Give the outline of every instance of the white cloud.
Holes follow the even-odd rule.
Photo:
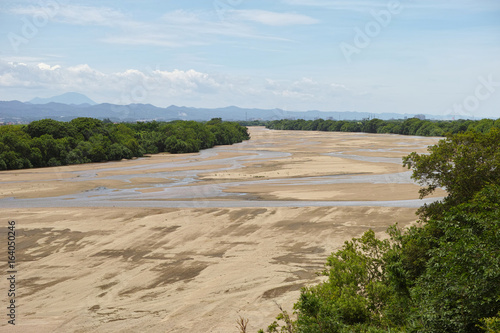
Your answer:
[[[146,33],[142,34],[118,35],[106,37],[101,39],[102,42],[114,44],[133,45],[156,46],[172,48],[177,48],[190,46],[195,45],[200,45],[207,44],[194,40],[184,39],[178,38],[181,36],[173,36],[165,34]]]
[[[185,10],[176,10],[174,11],[165,13],[162,17],[162,19],[166,22],[170,24],[198,24],[202,21],[201,18],[201,13],[199,12],[192,12]]]
[[[280,81],[269,79],[266,80],[266,88],[275,95],[304,100],[313,100],[324,99],[327,97],[336,97],[340,95],[349,95],[350,93],[346,87],[342,84],[318,82],[310,78],[305,77],[301,79],[293,81],[282,80]]]
[[[40,18],[49,18],[55,21],[75,25],[89,25],[112,26],[118,26],[127,21],[128,21],[126,15],[114,9],[106,7],[96,7],[76,5],[64,4],[54,1],[52,6],[39,6],[15,7],[10,10],[11,13],[19,15],[27,15]]]
[[[371,7],[379,5],[386,5],[390,0],[373,0],[369,1],[365,0],[345,0],[341,1],[321,0],[282,0],[283,3],[294,6],[322,7],[331,9],[340,10],[346,10],[359,11],[364,10],[368,7]]]
[[[59,69],[62,67],[58,65],[52,66],[49,65],[44,63],[40,63],[36,66],[40,69],[43,70],[50,70],[50,71]]]
[[[330,84],[330,86],[332,89],[339,90],[337,89],[343,90],[347,90],[346,86],[342,84],[339,84],[334,83]]]
[[[110,30],[98,38],[101,42],[113,44],[136,45],[147,45],[174,48],[214,44],[221,42],[224,38],[269,40],[276,41],[291,41],[288,39],[256,31],[250,23],[256,22],[261,24],[279,26],[298,24],[312,24],[318,22],[314,19],[305,15],[290,13],[278,13],[261,10],[227,10],[226,19],[221,20],[214,11],[203,11],[177,10],[165,13],[159,13],[158,18],[145,21],[136,20],[131,16],[113,8],[86,6],[70,4],[63,4],[48,8],[41,6],[18,6],[10,9],[10,14],[30,16],[34,19],[39,18],[60,24],[86,26],[97,26],[106,27]]]
[[[405,0],[399,0],[399,3],[406,8],[430,10],[440,9],[447,10],[447,9],[481,11],[497,10],[500,9],[500,3],[496,0],[482,0],[480,4],[476,1],[466,0],[445,1],[441,0],[421,0],[417,1]],[[334,10],[366,11],[375,7],[386,7],[393,1],[389,0],[338,0],[334,1],[330,0],[281,0],[282,3],[293,6],[323,7]]]
[[[289,42],[291,40],[266,34],[259,33],[241,21],[231,20],[227,20],[221,21],[214,17],[206,13],[181,10],[165,13],[159,22],[152,22],[138,26],[133,29],[127,29],[121,32],[103,38],[102,41],[115,44],[140,45],[148,45],[168,47],[174,48],[215,44],[221,41],[223,36],[224,38],[247,39],[254,39]]]
[[[283,13],[261,10],[228,10],[228,16],[232,19],[250,21],[272,26],[304,25],[317,24],[319,21],[309,16],[293,13]]]
[[[164,96],[175,96],[193,94],[203,94],[216,92],[218,88],[231,87],[222,79],[218,80],[210,75],[193,70],[181,71],[183,70],[163,71],[158,69],[142,71],[134,69],[129,69],[122,72],[104,73],[92,68],[87,63],[70,67],[53,66],[43,63],[32,65],[20,63],[12,63],[0,62],[0,86],[7,88],[24,87],[41,88],[64,91],[71,90],[91,92],[106,91],[111,92],[114,96],[132,94],[136,89],[147,91],[149,95],[160,92]]]
[[[94,25],[113,26],[120,25],[126,21],[130,22],[124,14],[111,8],[101,7],[92,7],[71,5],[73,6],[63,6],[57,16],[61,18],[66,23],[81,25]]]
[[[5,93],[22,88],[29,88],[35,91],[46,91],[45,95],[54,95],[69,91],[77,91],[88,95],[98,101],[120,104],[149,103],[160,106],[167,106],[173,104],[201,107],[213,107],[235,105],[268,108],[291,104],[304,107],[320,102],[335,100],[342,96],[350,96],[350,92],[341,84],[329,82],[319,82],[311,78],[303,78],[295,80],[279,80],[210,74],[194,70],[163,70],[158,68],[141,70],[132,69],[111,73],[104,73],[86,64],[68,67],[47,63],[28,64],[0,61],[0,88]]]

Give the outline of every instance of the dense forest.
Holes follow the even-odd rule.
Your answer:
[[[270,129],[285,130],[333,131],[340,132],[390,133],[394,134],[424,136],[443,136],[447,133],[454,134],[471,130],[483,133],[487,132],[493,127],[500,128],[500,120],[484,119],[476,121],[472,120],[441,121],[427,120],[421,120],[417,118],[412,118],[404,120],[384,120],[376,119],[357,121],[341,121],[317,119],[318,120],[279,120],[267,122],[265,126]]]
[[[388,229],[389,239],[383,240],[377,239],[373,231],[368,231],[361,237],[346,242],[343,247],[328,257],[322,274],[327,277],[326,281],[318,285],[302,289],[300,297],[294,307],[295,316],[282,311],[275,322],[267,327],[266,332],[312,333],[380,333],[384,332],[403,333],[453,333],[500,332],[500,129],[493,128],[484,134],[476,130],[457,134],[450,134],[436,145],[429,147],[428,154],[413,153],[404,158],[403,164],[413,170],[413,178],[422,186],[420,193],[422,198],[430,194],[438,187],[446,187],[448,195],[444,200],[421,207],[418,212],[420,217],[419,224],[403,231],[395,225]],[[476,125],[487,123],[481,121],[472,124]]]
[[[247,128],[233,122],[223,122],[219,117],[203,123],[190,121],[127,123],[114,124],[110,121],[103,121],[91,118],[77,118],[67,122],[62,122],[50,119],[34,121],[27,125],[8,125],[0,126],[0,170],[64,165],[127,159],[163,152],[178,153],[189,153],[212,147],[216,145],[228,145],[249,139]]]

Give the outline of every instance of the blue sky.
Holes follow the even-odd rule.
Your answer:
[[[473,117],[500,117],[500,1],[496,0],[265,0],[198,0],[182,1],[163,0],[124,1],[1,0],[0,8],[0,100],[29,100],[37,96],[48,97],[70,91],[83,93],[96,101],[119,104],[150,103],[158,106],[179,105],[197,107],[222,107],[232,105],[270,109],[301,110],[425,113],[441,116],[452,113]]]

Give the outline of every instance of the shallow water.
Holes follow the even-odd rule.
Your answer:
[[[409,200],[377,201],[296,201],[242,200],[204,200],[182,201],[137,200],[96,200],[74,199],[60,197],[56,205],[51,200],[37,199],[15,199],[9,198],[1,200],[1,208],[21,208],[25,207],[36,208],[63,207],[116,207],[120,208],[136,207],[159,208],[241,208],[270,207],[349,207],[355,206],[364,207],[388,207],[411,208],[417,208],[426,203],[428,204],[436,201],[442,198],[436,198]]]
[[[126,165],[122,162],[113,162],[98,164],[99,168],[80,171],[65,171],[72,177],[63,180],[70,183],[79,182],[109,180],[117,180],[132,184],[132,179],[145,178],[160,179],[156,183],[123,189],[98,186],[94,189],[68,195],[44,198],[26,199],[5,198],[0,200],[0,208],[47,207],[229,207],[295,207],[318,206],[375,206],[416,208],[427,202],[431,202],[439,199],[418,200],[374,201],[257,201],[243,193],[237,194],[224,191],[240,185],[255,185],[264,187],[270,185],[311,185],[361,183],[384,184],[412,184],[411,171],[388,174],[359,174],[307,177],[239,180],[238,181],[222,180],[216,183],[199,178],[200,174],[223,172],[229,170],[244,169],[246,164],[250,163],[283,160],[291,157],[292,153],[285,151],[273,151],[267,150],[281,146],[272,144],[273,135],[256,140],[252,140],[230,146],[221,146],[205,150],[197,154],[181,155],[168,155],[164,162],[153,161],[149,164]],[[401,164],[401,158],[356,155],[356,151],[365,152],[394,153],[399,147],[381,148],[351,150],[347,153],[340,151],[320,154],[363,162]],[[321,144],[317,137],[303,138],[292,136],[290,140],[295,140],[297,146],[317,146]],[[397,144],[424,148],[429,139],[417,138],[406,138]],[[349,137],[356,139],[370,137],[366,134],[358,133]],[[188,168],[191,170],[171,171],[157,171],[170,168]],[[243,155],[228,157],[219,155],[223,153],[237,153]],[[100,173],[126,172],[129,174],[100,175]],[[35,171],[39,173],[52,173],[51,169]],[[261,133],[275,134],[268,130],[260,129]],[[53,177],[50,181],[58,181],[56,171]],[[137,161],[147,161],[146,157]],[[1,182],[7,184],[13,182]],[[344,138],[340,141],[349,140]]]

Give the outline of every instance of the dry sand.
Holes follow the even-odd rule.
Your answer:
[[[403,227],[415,223],[415,208],[365,207],[317,207],[314,201],[376,201],[417,199],[419,186],[408,183],[392,183],[389,175],[406,171],[398,163],[368,161],[320,154],[335,153],[364,157],[391,158],[400,157],[412,151],[424,152],[427,145],[436,143],[438,139],[386,135],[277,131],[252,128],[250,141],[238,145],[219,147],[196,154],[179,155],[161,154],[148,158],[119,162],[5,172],[0,172],[0,205],[4,222],[0,237],[5,240],[8,219],[17,221],[17,314],[15,327],[7,326],[6,315],[0,323],[0,332],[237,332],[236,319],[241,316],[250,320],[250,332],[266,327],[279,312],[274,301],[290,311],[303,286],[322,281],[314,272],[321,270],[327,256],[341,246],[343,242],[372,228],[383,238],[387,227],[396,222]],[[294,201],[311,202],[305,207],[212,208],[127,208],[127,202],[156,199],[167,200],[206,200],[198,194],[220,202],[236,199],[233,195],[246,194],[241,200]],[[345,175],[369,177],[381,174],[386,183],[350,181],[320,184],[310,183],[326,176],[336,178]],[[114,192],[132,195],[118,202],[116,208],[99,207],[100,201],[113,199]],[[61,202],[72,197],[88,200],[90,206],[61,207]],[[38,198],[47,208],[32,208],[22,198]],[[4,293],[2,307],[6,304],[7,280],[2,276],[0,289]],[[96,188],[107,188],[106,195],[100,195]]]

